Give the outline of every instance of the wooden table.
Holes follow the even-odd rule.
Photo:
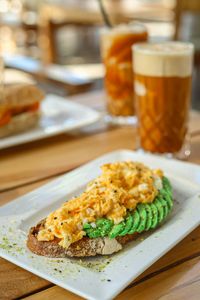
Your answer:
[[[71,134],[62,135],[45,140],[31,143],[10,149],[0,151],[0,204],[2,205],[40,186],[54,178],[106,152],[121,148],[134,149],[134,129],[131,127],[107,127],[103,125],[98,126],[96,125]],[[147,270],[119,295],[116,299],[127,299],[152,300],[156,299],[169,300],[182,300],[190,298],[190,300],[198,300],[200,295],[200,226]],[[63,300],[77,300],[81,298],[61,288],[22,269],[3,259],[0,259],[0,299],[24,299],[33,300],[53,299]],[[200,161],[200,114],[196,112],[191,112],[191,119],[190,126],[192,134],[192,154],[190,160],[199,164]],[[89,105],[99,110],[103,110],[103,102],[104,96],[102,92],[94,92],[79,96],[70,97],[75,101]]]

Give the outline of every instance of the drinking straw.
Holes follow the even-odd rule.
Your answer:
[[[105,23],[107,27],[111,28],[113,27],[106,11],[104,7],[103,2],[102,0],[98,0],[99,5],[100,9],[104,22]]]

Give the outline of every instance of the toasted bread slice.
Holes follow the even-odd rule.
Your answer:
[[[3,101],[10,109],[22,107],[37,103],[42,101],[44,97],[44,93],[36,85],[32,84],[13,84],[5,86],[4,95]]]
[[[68,249],[66,249],[59,245],[60,239],[56,238],[51,241],[38,241],[37,237],[38,231],[44,227],[45,220],[43,220],[37,224],[37,226],[31,228],[29,232],[27,243],[27,247],[35,254],[44,256],[57,258],[72,257],[85,257],[99,255],[109,255],[122,249],[122,246],[130,241],[134,240],[136,235],[135,233],[133,234],[127,235],[120,237],[115,238],[117,239],[109,239],[108,237],[91,239],[87,237],[85,237],[78,241],[70,245]]]

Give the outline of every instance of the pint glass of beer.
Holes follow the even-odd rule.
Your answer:
[[[120,116],[125,117],[134,115],[134,106],[133,83],[132,58],[132,52],[131,48],[134,43],[138,42],[147,41],[147,32],[146,28],[143,24],[137,23],[126,24],[120,25],[110,29],[106,29],[102,30],[101,35],[101,51],[102,57],[105,67],[105,87],[107,95],[107,104],[108,112],[113,116]]]
[[[163,154],[170,154],[176,157],[182,158],[190,154],[190,149],[185,144],[188,128],[188,117],[191,94],[191,80],[193,60],[193,55],[194,49],[192,44],[179,42],[167,42],[158,44],[152,43],[146,43],[133,46],[133,63],[134,77],[135,97],[136,111],[138,118],[138,137],[139,147],[146,151]]]

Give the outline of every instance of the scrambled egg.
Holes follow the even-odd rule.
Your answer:
[[[99,218],[104,217],[113,220],[115,224],[119,223],[125,218],[128,209],[130,211],[134,209],[138,203],[149,203],[153,201],[158,193],[158,190],[162,188],[162,180],[163,174],[161,170],[152,170],[141,163],[128,161],[129,162],[121,162],[106,164],[101,167],[102,171],[101,175],[87,185],[86,190],[81,195],[66,202],[58,209],[47,217],[44,229],[40,230],[37,237],[39,241],[51,241],[56,237],[60,239],[59,244],[64,247],[67,248],[73,243],[81,239],[85,234],[83,227],[83,223],[93,223]]]

